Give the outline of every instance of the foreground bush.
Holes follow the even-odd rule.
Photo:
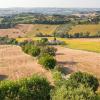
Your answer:
[[[86,73],[78,72],[73,74],[70,76],[70,80],[72,84],[73,82],[74,86],[76,84],[77,87],[79,85],[77,84],[82,84],[86,86],[88,86],[93,89],[94,92],[98,89],[99,83],[97,79],[97,78],[92,75]]]
[[[43,65],[46,69],[53,69],[56,65],[56,60],[51,56],[47,54],[44,55],[39,58],[39,64]]]
[[[49,100],[50,96],[50,86],[47,80],[41,77],[37,76],[33,76],[33,77],[25,79],[15,82],[9,81],[5,81],[0,83],[0,100]]]
[[[94,93],[91,88],[87,87],[87,88],[82,85],[79,86],[79,88],[74,88],[74,89],[71,87],[66,87],[64,84],[63,86],[56,88],[53,92],[52,90],[51,96],[51,100],[96,100],[96,97]]]

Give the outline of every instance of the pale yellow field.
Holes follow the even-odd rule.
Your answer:
[[[26,54],[22,51],[21,47],[12,45],[0,45],[0,80],[2,80],[9,79],[14,80],[26,77],[28,77],[34,74],[38,74],[43,76],[47,78],[48,80],[52,82],[52,76],[50,71],[45,70],[42,66],[38,64],[37,60],[32,57],[31,56]]]
[[[93,24],[89,25],[77,25],[72,28],[73,29],[68,32],[71,34],[78,33],[82,33],[80,32],[84,33],[88,32],[92,35],[98,33],[96,32],[100,32],[100,24],[96,24],[92,25]]]
[[[48,34],[53,34],[54,33],[56,29],[59,25],[55,25],[41,24],[20,24],[15,27],[20,30],[27,35],[26,36],[26,37],[30,37],[33,36],[38,33],[41,33],[45,35]]]

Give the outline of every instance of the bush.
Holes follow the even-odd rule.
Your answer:
[[[24,46],[22,46],[23,51],[26,53],[31,55],[35,57],[40,55],[40,48],[31,44],[28,43]]]
[[[53,91],[51,93],[51,100],[96,100],[96,97],[94,93],[91,89],[92,88],[87,87],[87,88],[82,85],[79,86],[79,88],[74,88],[74,89],[70,87],[67,87],[64,85],[60,87],[58,87]]]
[[[46,46],[48,42],[48,39],[46,38],[41,38],[41,40],[39,40],[35,41],[35,45],[38,46]]]
[[[49,100],[50,98],[50,90],[51,88],[47,80],[42,77],[36,76],[32,76],[34,77],[28,78],[14,82],[10,81],[5,81],[0,83],[0,100]]]
[[[8,44],[13,45],[17,45],[19,43],[15,40],[17,39],[12,38],[8,38],[8,36],[4,36],[6,37],[0,37],[0,44]]]
[[[29,52],[28,53],[33,56],[35,57],[40,55],[40,48],[35,46],[32,46],[29,50]]]
[[[78,85],[79,84],[85,84],[83,85],[88,86],[94,90],[92,91],[96,91],[98,89],[99,83],[97,79],[98,78],[96,78],[92,75],[86,73],[78,72],[73,74],[70,76],[71,84],[73,80],[73,83],[76,84],[74,82],[76,82],[77,87]]]
[[[46,69],[53,69],[56,65],[56,60],[51,56],[47,54],[44,55],[39,58],[39,64],[43,65]]]
[[[53,79],[55,84],[57,84],[61,82],[62,78],[61,72],[60,72],[56,70],[55,69],[52,73]]]
[[[42,56],[44,54],[48,54],[52,56],[55,56],[56,54],[57,49],[53,47],[49,47],[47,46],[43,48],[42,47],[41,52]]]

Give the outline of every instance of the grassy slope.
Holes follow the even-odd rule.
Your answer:
[[[30,31],[26,36],[29,37],[33,36],[37,33],[41,33],[46,35],[47,34],[53,34],[54,33],[56,29],[59,25],[51,25],[43,24],[45,25],[41,24],[34,24]]]
[[[93,24],[95,25],[89,24],[91,25],[76,25],[76,26],[72,28],[73,29],[68,32],[71,34],[83,32],[84,33],[88,32],[92,35],[100,31],[100,24]]]

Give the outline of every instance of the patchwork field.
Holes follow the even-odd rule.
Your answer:
[[[53,34],[54,33],[56,29],[59,25],[55,25],[41,24],[20,24],[15,27],[20,30],[27,35],[26,36],[26,37],[30,37],[33,36],[38,33],[41,33],[45,35],[49,34]]]
[[[100,24],[93,24],[95,25],[89,24],[91,25],[77,25],[72,27],[72,30],[69,31],[70,34],[81,33],[82,32],[83,33],[87,33],[88,32],[92,35],[98,33],[96,32],[100,32]]]
[[[30,37],[28,38],[33,37],[38,33],[41,33],[45,35],[50,35],[54,33],[54,32],[59,33],[65,33],[69,32],[71,34],[84,32],[83,33],[89,32],[91,35],[98,33],[96,32],[100,32],[100,24],[90,25],[77,25],[72,27],[72,26],[68,24],[56,25],[40,24],[19,24],[17,25],[15,26],[17,27],[6,29],[0,29],[0,36],[4,36],[8,35],[9,37],[13,37],[15,38],[20,36],[21,37]]]
[[[46,34],[44,35],[49,34],[53,34],[54,31],[55,33],[56,28],[60,25],[54,25],[40,24],[19,24],[14,28],[4,29],[0,29],[0,36],[7,36],[7,34],[10,38],[11,37],[15,38],[20,36],[21,37],[30,37],[35,36],[35,34],[39,33]]]
[[[37,63],[36,59],[32,59],[34,58],[22,52],[21,48],[17,46],[4,45],[0,45],[0,80],[9,79],[15,80],[20,78],[30,76],[37,73],[37,74],[42,75],[48,78],[49,79],[51,83],[53,81],[52,78],[51,72],[44,69]],[[95,75],[99,80],[100,78],[100,54],[96,53],[88,52],[80,50],[75,50],[69,49],[65,47],[56,46],[57,50],[58,49],[56,57],[58,64],[64,65],[64,70],[66,73],[67,74],[77,71],[82,70],[80,71],[85,71]]]
[[[69,48],[82,50],[94,52],[100,53],[100,38],[89,38],[91,39],[87,38],[73,39],[57,38],[57,40],[64,41],[66,43],[66,47]],[[30,39],[30,38],[17,38],[17,41],[20,42],[24,41],[25,40]],[[38,40],[42,38],[40,37],[33,37],[35,38],[31,38],[33,40]],[[53,40],[53,37],[49,37],[48,40]]]
[[[33,57],[30,56],[22,52],[21,48],[17,46],[4,45],[0,45],[0,80],[9,79],[15,80],[20,78],[29,76],[34,74],[38,74],[46,77],[51,81],[52,80],[51,73],[48,71],[42,68]]]

